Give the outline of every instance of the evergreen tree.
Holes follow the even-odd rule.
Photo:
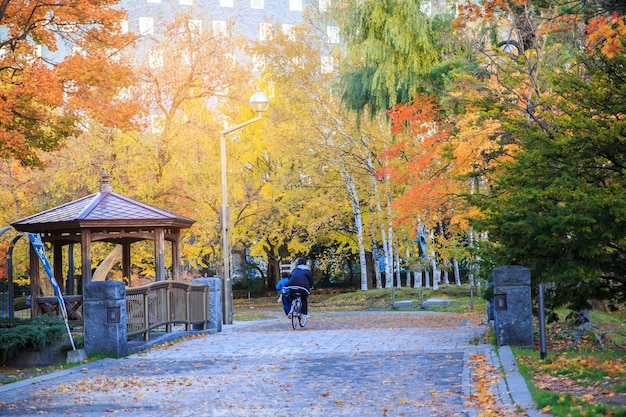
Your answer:
[[[623,261],[626,253],[626,178],[624,170],[626,166],[626,54],[619,52],[609,58],[603,54],[586,55],[580,62],[580,71],[554,76],[554,93],[551,97],[552,104],[543,107],[552,109],[541,114],[544,123],[528,123],[522,119],[508,119],[504,126],[518,140],[522,150],[515,159],[505,164],[489,193],[473,198],[486,216],[476,223],[478,230],[489,230],[491,243],[488,258],[497,264],[519,264],[530,267],[534,281],[556,283],[550,294],[554,306],[567,306],[575,311],[589,308],[590,300],[606,300],[611,306],[626,299],[626,266]]]

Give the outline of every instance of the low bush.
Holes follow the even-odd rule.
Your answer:
[[[61,319],[45,316],[41,316],[31,319],[12,319],[0,318],[0,363],[4,364],[11,358],[26,348],[31,348],[35,350],[41,350],[47,346],[55,342],[67,332],[65,324]]]

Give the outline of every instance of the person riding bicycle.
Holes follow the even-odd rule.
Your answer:
[[[297,261],[297,266],[293,269],[287,282],[284,288],[289,288],[291,299],[294,299],[295,295],[299,293],[302,303],[301,312],[304,316],[305,319],[308,318],[308,305],[307,298],[310,294],[313,286],[313,279],[312,274],[309,268],[306,264],[307,262],[305,258],[299,258]]]
[[[276,288],[280,293],[279,298],[283,305],[285,315],[288,315],[291,307],[291,303],[290,290],[286,287],[290,274],[289,272],[283,272],[280,281],[276,284]]]

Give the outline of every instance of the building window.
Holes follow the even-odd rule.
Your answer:
[[[151,115],[150,118],[150,123],[151,131],[154,133],[162,133],[164,129],[165,116],[161,115]]]
[[[272,38],[272,29],[271,24],[265,23],[260,23],[259,26],[259,39],[262,41],[271,40]]]
[[[213,21],[212,23],[212,27],[214,36],[225,35],[227,26],[225,21]]]
[[[334,71],[334,61],[333,57],[329,56],[323,56],[321,59],[321,72],[326,74],[331,73]]]
[[[162,53],[159,51],[150,51],[148,57],[148,64],[150,68],[154,69],[162,67],[164,65],[164,61]]]
[[[319,0],[318,6],[320,12],[324,12],[328,11],[331,5],[331,0]]]
[[[193,66],[196,59],[196,54],[192,52],[188,51],[182,51],[181,56],[181,60],[183,64],[183,65],[191,67]]]
[[[139,20],[139,33],[142,35],[150,34],[154,34],[154,27],[153,18],[147,17],[140,17]]]
[[[301,11],[303,10],[302,5],[302,0],[289,0],[289,9],[292,11]]]
[[[295,41],[296,39],[294,29],[294,25],[292,24],[282,24],[282,32],[287,36],[290,41]]]
[[[253,9],[263,9],[264,7],[264,0],[250,0],[250,7]]]
[[[339,27],[335,26],[327,26],[327,35],[330,42],[331,43],[335,44],[339,43],[340,39],[339,33],[340,35]]]
[[[220,7],[233,7],[233,0],[220,0]]]
[[[203,31],[202,24],[202,20],[196,19],[190,19],[188,22],[188,27],[190,32],[193,36],[197,36],[201,35]]]
[[[252,61],[253,59],[253,71],[259,73],[263,71],[266,65],[264,56],[259,55],[254,55]]]

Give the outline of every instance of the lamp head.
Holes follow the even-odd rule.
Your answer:
[[[258,92],[251,96],[250,101],[250,105],[253,111],[258,113],[263,112],[269,107],[269,99],[264,93]]]

